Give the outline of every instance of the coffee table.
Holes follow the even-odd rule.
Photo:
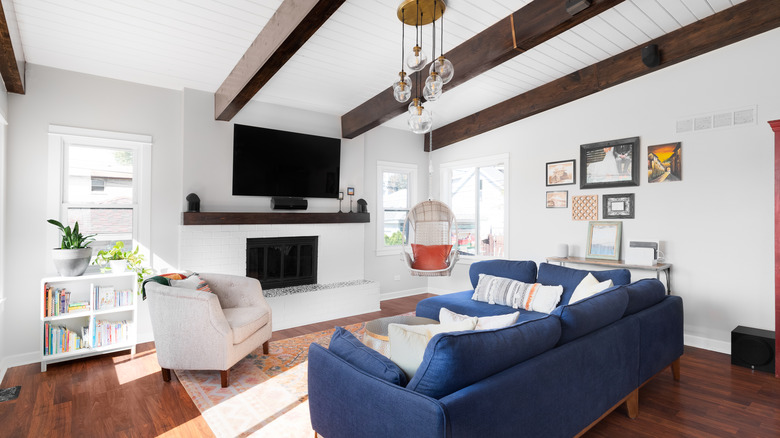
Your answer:
[[[363,343],[387,357],[390,357],[388,330],[389,324],[394,323],[410,325],[415,325],[438,324],[437,320],[409,315],[397,315],[388,317],[381,318],[367,322],[365,328],[365,333],[363,337]]]

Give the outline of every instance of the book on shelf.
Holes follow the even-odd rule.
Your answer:
[[[44,355],[49,355],[69,352],[88,347],[83,342],[84,339],[75,332],[63,326],[56,326],[46,321],[44,327]]]
[[[94,347],[107,346],[128,341],[129,339],[129,329],[128,322],[125,320],[116,322],[112,321],[96,320],[94,325],[95,329],[92,335],[92,344]]]
[[[54,288],[47,285],[44,288],[44,316],[57,316],[68,313],[70,310],[70,300],[71,292],[63,288]]]

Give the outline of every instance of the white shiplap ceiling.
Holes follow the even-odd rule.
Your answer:
[[[190,88],[215,92],[283,0],[12,0],[25,56],[30,63],[173,89]],[[744,1],[740,0],[627,0],[616,7],[449,91],[438,101],[425,105],[434,111],[434,127],[444,125],[634,47]],[[254,100],[341,116],[391,86],[400,68],[401,25],[396,16],[397,0],[347,0],[256,96]],[[526,0],[448,0],[444,26],[444,51],[461,43],[530,2]],[[386,122],[385,126],[406,129],[405,115]],[[407,27],[406,50],[414,44],[414,34]],[[430,29],[425,29],[425,46],[430,47]]]

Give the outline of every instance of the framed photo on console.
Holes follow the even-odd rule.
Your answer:
[[[630,186],[639,186],[639,136],[621,139],[580,145],[580,189]]]
[[[603,195],[603,213],[602,217],[605,219],[630,219],[634,218],[634,193],[629,194],[608,194]]]
[[[546,164],[546,185],[549,186],[566,185],[575,184],[576,180],[576,160],[563,160],[565,161],[550,162]]]
[[[586,247],[586,258],[594,258],[612,260],[619,260],[621,242],[622,222],[618,221],[589,221],[587,244]]]

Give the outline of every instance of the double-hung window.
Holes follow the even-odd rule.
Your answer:
[[[377,203],[378,207],[377,232],[378,237],[377,244],[377,255],[398,254],[403,243],[403,227],[406,216],[416,201],[417,181],[417,166],[410,164],[386,162],[380,161],[377,165]]]
[[[78,221],[80,232],[85,235],[95,234],[95,241],[89,246],[97,250],[110,248],[116,241],[123,241],[126,250],[132,250],[142,239],[148,242],[149,214],[149,203],[148,174],[151,137],[147,136],[52,126],[50,130],[50,146],[54,155],[59,157],[60,175],[58,215],[61,222],[72,227]]]
[[[507,221],[508,203],[507,179],[508,155],[486,157],[476,160],[470,160],[441,164],[441,176],[442,200],[450,206],[457,220],[458,254],[465,256],[504,257],[508,254],[506,225]]]

